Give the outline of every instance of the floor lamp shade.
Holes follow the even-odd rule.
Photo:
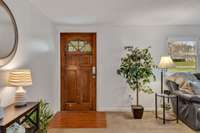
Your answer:
[[[26,100],[25,96],[26,92],[23,88],[25,86],[31,86],[32,84],[32,80],[31,71],[27,69],[23,69],[19,70],[14,70],[9,73],[8,83],[10,86],[14,86],[17,87],[15,98],[15,105],[18,106],[22,106],[26,105]]]
[[[173,61],[170,56],[163,56],[163,58],[162,56],[159,64],[159,68],[164,69],[170,68],[175,66],[174,62]]]

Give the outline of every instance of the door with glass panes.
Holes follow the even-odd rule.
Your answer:
[[[60,42],[61,64],[61,110],[64,111],[96,111],[96,33],[61,33],[60,38],[61,44]]]

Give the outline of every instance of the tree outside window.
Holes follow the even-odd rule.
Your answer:
[[[169,69],[169,71],[174,72],[195,72],[197,69],[197,41],[179,41],[180,40],[173,41],[175,40],[171,41],[168,40],[168,44],[169,54],[173,60],[177,67]]]

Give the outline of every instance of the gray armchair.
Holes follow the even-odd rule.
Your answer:
[[[179,90],[179,87],[175,82],[171,81],[166,81],[166,84],[168,88],[171,92],[171,93],[176,94],[179,98],[179,118],[187,125],[193,129],[198,130],[200,130],[200,96],[198,95],[193,95],[185,93]],[[176,112],[176,101],[172,99],[172,101],[173,111]]]

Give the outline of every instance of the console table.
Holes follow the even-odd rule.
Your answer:
[[[26,106],[22,107],[15,107],[15,105],[14,104],[10,105],[9,106],[5,108],[4,114],[4,118],[1,120],[0,121],[0,133],[6,133],[6,128],[7,128],[12,125],[12,124],[16,122],[17,123],[21,125],[22,124],[27,120],[28,120],[33,124],[35,128],[34,131],[37,131],[39,128],[39,102],[28,102]],[[35,111],[36,113],[36,122],[37,120],[36,124],[30,117]]]

